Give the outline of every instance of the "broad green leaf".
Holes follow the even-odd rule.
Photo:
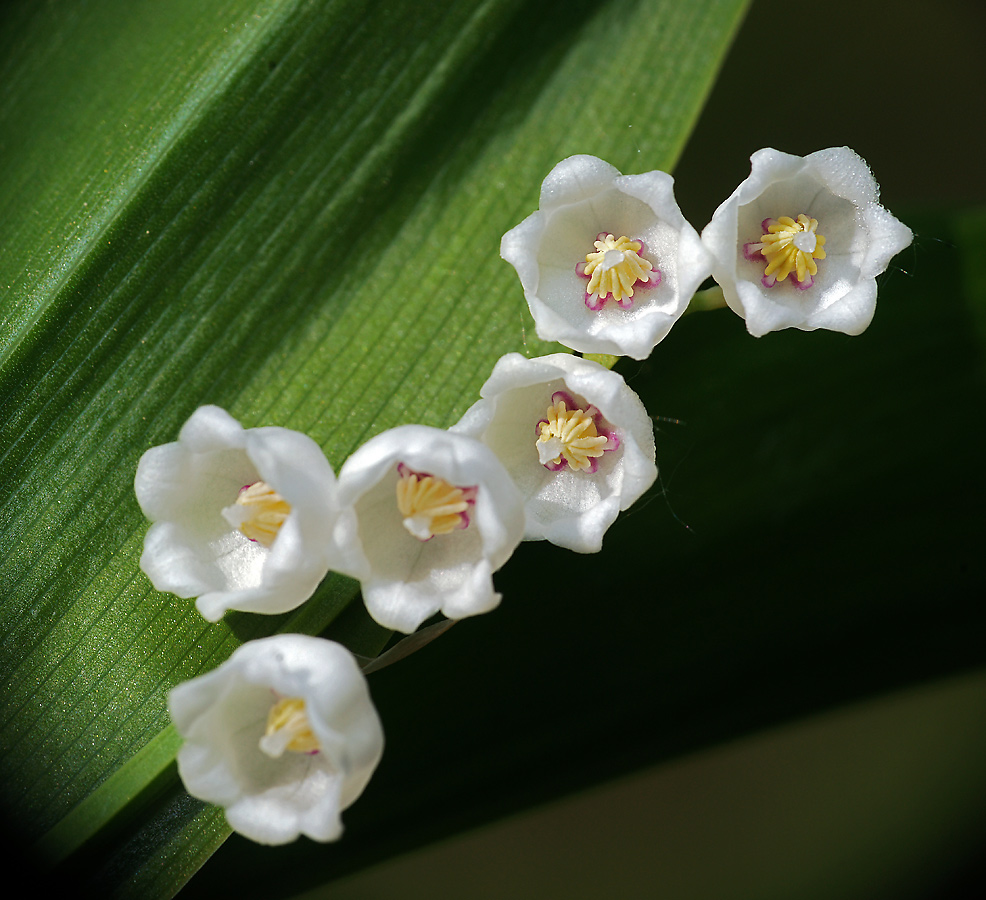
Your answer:
[[[172,684],[218,664],[239,642],[280,628],[330,633],[371,655],[385,639],[354,603],[355,584],[331,577],[314,600],[293,615],[268,618],[235,614],[210,627],[184,601],[154,592],[136,566],[145,524],[131,493],[136,460],[147,447],[171,440],[196,405],[218,402],[248,425],[275,423],[309,432],[337,467],[366,437],[403,421],[447,426],[467,407],[498,355],[511,349],[539,353],[515,276],[496,256],[500,235],[535,208],[539,181],[559,159],[576,152],[595,153],[627,171],[673,167],[745,5],[740,0],[575,2],[530,5],[511,0],[465,3],[265,2],[19,2],[3,6],[0,55],[3,224],[0,383],[5,413],[0,448],[2,751],[4,807],[26,837],[57,853],[89,840],[73,861],[107,889],[165,897],[176,891],[227,834],[219,813],[191,801],[174,786],[164,698]]]

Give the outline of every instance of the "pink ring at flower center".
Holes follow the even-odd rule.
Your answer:
[[[438,535],[448,534],[456,530],[467,528],[470,522],[469,511],[476,501],[479,486],[459,487],[429,473],[415,472],[403,463],[398,463],[398,479],[396,490],[397,506],[407,531],[420,541],[427,541]]]
[[[621,308],[628,309],[632,306],[635,288],[657,286],[661,281],[661,273],[645,255],[646,251],[643,242],[623,235],[618,238],[611,233],[601,232],[594,242],[595,250],[587,254],[584,261],[576,264],[576,274],[589,280],[585,295],[585,305],[596,312],[602,309],[607,299],[613,299]]]
[[[599,410],[593,406],[580,404],[566,391],[557,391],[551,395],[551,403],[547,411],[547,418],[539,420],[536,427],[537,438],[535,445],[542,465],[552,471],[559,471],[567,467],[577,471],[593,473],[597,470],[599,460],[605,452],[617,449],[620,444],[618,434],[605,423]]]

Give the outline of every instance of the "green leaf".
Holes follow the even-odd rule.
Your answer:
[[[352,581],[331,577],[315,599],[290,617],[229,616],[219,625],[204,624],[188,602],[153,592],[137,565],[145,524],[133,498],[132,477],[141,452],[172,439],[193,408],[210,401],[230,409],[246,426],[277,423],[311,433],[336,467],[368,436],[401,422],[450,425],[469,404],[498,356],[509,349],[540,353],[514,273],[496,257],[500,235],[535,208],[539,182],[558,160],[577,151],[599,154],[627,172],[674,166],[745,6],[741,0],[579,2],[529,5],[515,0],[440,4],[229,0],[204,6],[196,0],[18,3],[0,10],[5,237],[0,257],[3,321],[0,327],[0,497],[4,601],[0,607],[2,801],[24,837],[58,853],[82,847],[70,864],[111,892],[124,883],[146,896],[173,895],[227,834],[220,816],[175,789],[165,698],[171,685],[217,665],[242,641],[279,628],[330,633],[372,654],[385,638],[363,615]]]

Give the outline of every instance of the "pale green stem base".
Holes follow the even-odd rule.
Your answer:
[[[727,306],[721,287],[717,284],[709,288],[697,292],[692,298],[686,310],[686,314],[698,311],[706,311],[728,307]]]
[[[603,366],[608,369],[612,369],[615,364],[621,357],[615,355],[607,354],[585,353],[582,358],[593,361]]]

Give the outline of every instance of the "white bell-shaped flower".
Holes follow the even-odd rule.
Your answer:
[[[184,742],[177,756],[179,773],[190,795],[223,807],[231,828],[252,840],[266,844],[284,844],[303,834],[317,841],[333,841],[343,833],[340,813],[358,799],[382,756],[384,735],[364,677],[351,653],[338,643],[302,635],[284,634],[245,643],[219,668],[174,687],[168,698],[170,714]]]
[[[177,442],[148,449],[139,462],[134,485],[138,502],[152,524],[146,536],[140,565],[157,589],[186,597],[197,597],[196,607],[208,621],[217,621],[229,609],[272,614],[288,611],[308,599],[330,568],[345,568],[333,534],[338,522],[352,513],[342,513],[336,499],[335,475],[319,446],[306,435],[279,427],[245,429],[223,409],[205,405],[194,412],[182,429]]]
[[[711,273],[711,259],[694,228],[685,220],[673,196],[673,177],[660,171],[624,176],[611,165],[593,156],[578,155],[563,160],[544,178],[538,210],[502,237],[500,255],[516,268],[540,338],[559,342],[577,351],[646,358],[683,313],[699,284]]]
[[[349,559],[357,562],[344,572],[360,579],[365,603],[373,618],[386,627],[409,633],[437,611],[453,619],[484,613],[498,605],[501,597],[493,589],[492,574],[505,563],[522,538],[524,523],[523,506],[518,490],[492,451],[472,438],[421,425],[405,425],[375,436],[351,455],[339,472],[339,500],[356,511],[356,524],[343,542]]]
[[[702,234],[702,240],[715,257],[713,272],[728,305],[746,321],[748,331],[755,336],[790,327],[806,330],[825,329],[859,335],[869,324],[875,312],[878,275],[885,271],[892,257],[911,243],[913,233],[879,204],[879,188],[866,163],[850,148],[823,149],[802,158],[772,149],[758,150],[751,158],[751,174],[717,210]]]
[[[532,359],[513,352],[502,357],[479,393],[481,397],[452,429],[479,438],[496,453],[520,489],[525,501],[525,540],[544,540],[583,553],[600,551],[604,533],[612,523],[654,483],[657,473],[652,422],[638,396],[627,385],[621,376],[592,361],[561,353]]]

